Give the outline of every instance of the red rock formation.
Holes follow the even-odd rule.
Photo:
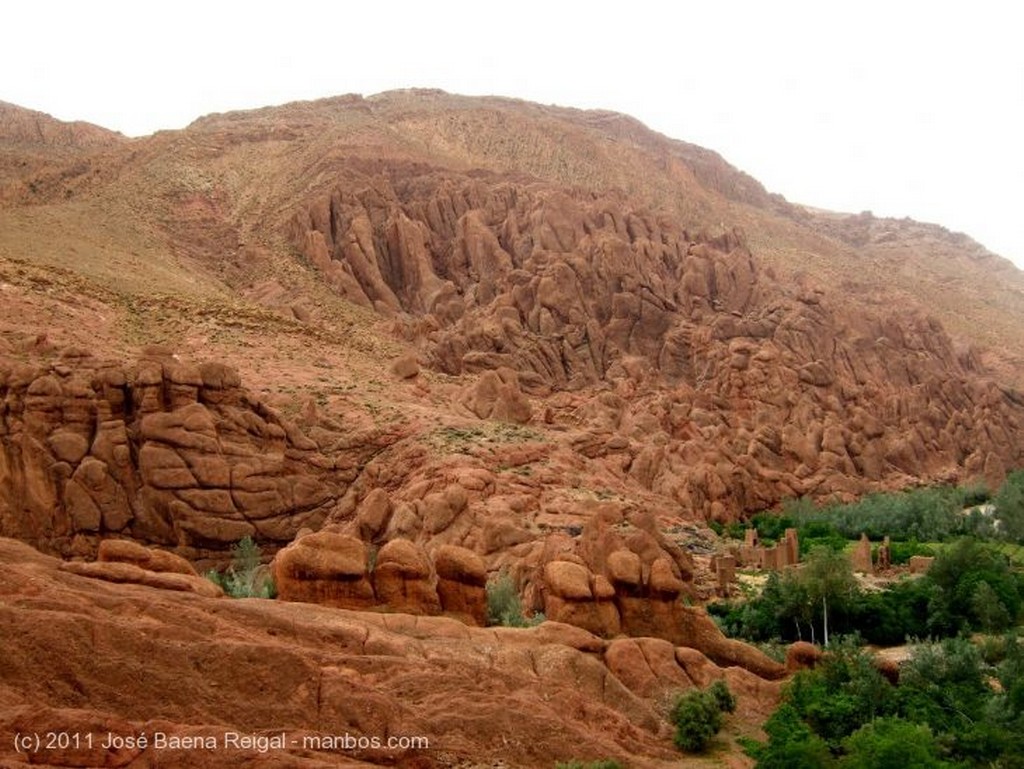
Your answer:
[[[787,647],[786,654],[786,670],[790,672],[795,672],[804,669],[809,669],[814,668],[823,657],[823,653],[821,649],[815,645],[804,641],[799,641],[791,644]]]
[[[0,396],[4,417],[0,425],[0,534],[17,537],[50,552],[81,553],[93,551],[99,538],[118,536],[185,549],[222,549],[248,535],[265,542],[287,543],[304,526],[318,527],[354,475],[339,468],[376,447],[351,447],[348,457],[326,456],[317,444],[242,388],[236,371],[220,364],[185,365],[170,358],[146,358],[133,369],[83,356],[40,367],[0,359]]]
[[[524,390],[538,397],[559,389],[580,392],[571,409],[546,411],[545,422],[581,418],[585,403],[595,418],[581,420],[591,433],[579,448],[589,458],[609,457],[611,445],[626,448],[626,472],[640,485],[706,517],[724,520],[769,507],[786,497],[844,495],[905,483],[907,479],[991,478],[1024,461],[1016,435],[1024,423],[1022,402],[987,379],[972,356],[958,353],[939,324],[913,312],[844,303],[842,296],[806,284],[787,289],[764,274],[739,231],[714,239],[682,230],[675,222],[635,208],[618,195],[574,193],[508,182],[489,184],[448,174],[413,173],[397,167],[369,189],[340,188],[296,217],[292,225],[295,241],[343,295],[388,313],[404,313],[395,327],[427,348],[434,366],[451,373],[481,373],[480,386],[462,400],[473,414],[508,419],[497,392],[514,372]],[[604,381],[632,399],[626,400],[586,389]],[[621,438],[601,435],[604,424],[613,424]]]
[[[271,564],[278,595],[282,600],[315,603],[341,608],[358,609],[373,607],[377,602],[368,572],[368,555],[364,543],[352,537],[327,531],[304,535],[278,553]]]
[[[476,554],[464,548],[451,545],[442,545],[434,554],[434,561],[438,579],[438,595],[444,612],[476,625],[485,625],[487,620],[487,611],[486,586],[487,574],[483,560]]]
[[[148,548],[129,540],[108,539],[101,541],[99,545],[97,559],[101,562],[115,562],[132,564],[153,572],[163,572],[178,573],[193,576],[198,576],[194,568],[190,562],[176,554],[154,548]]]
[[[377,600],[388,610],[417,614],[438,614],[441,610],[431,562],[421,548],[404,539],[395,539],[384,545],[377,554],[372,579]]]
[[[60,121],[46,114],[0,101],[0,141],[24,145],[63,146],[82,147],[114,145],[126,141],[124,135],[82,121],[68,122]]]
[[[61,570],[81,576],[116,583],[128,583],[166,590],[189,592],[209,598],[223,597],[223,591],[207,579],[194,575],[189,575],[171,571],[155,571],[127,562],[108,561],[86,562],[71,561],[60,563]]]
[[[576,625],[602,637],[612,637],[619,634],[621,628],[619,612],[614,602],[615,590],[604,576],[591,574],[585,566],[571,561],[551,561],[545,566],[544,577],[547,593],[544,605],[545,616],[555,621]]]
[[[467,388],[460,400],[460,405],[470,413],[482,419],[493,419],[506,422],[527,423],[532,419],[532,408],[520,389],[517,373],[505,367],[496,370],[484,372],[475,384]]]
[[[272,766],[337,766],[338,750],[303,745],[302,738],[342,733],[381,737],[421,735],[429,739],[430,747],[345,752],[350,765],[422,766],[438,760],[530,766],[578,758],[584,745],[589,755],[614,758],[642,768],[679,760],[662,702],[679,691],[724,677],[739,700],[738,717],[747,725],[765,718],[778,701],[781,686],[738,668],[722,669],[698,652],[653,639],[602,640],[578,628],[550,622],[529,630],[471,628],[447,618],[356,612],[278,601],[226,601],[173,591],[105,582],[58,570],[56,561],[11,540],[0,539],[0,557],[6,572],[0,591],[4,652],[0,661],[0,731],[12,735],[63,729],[106,736],[161,732],[175,737],[219,736],[218,750],[175,751],[173,765],[199,768],[260,762]],[[82,744],[39,751],[31,762],[54,766],[106,766],[166,762],[171,753],[130,745],[113,751]],[[286,732],[286,744],[263,752],[223,745],[225,731],[264,735]],[[0,763],[18,765],[25,762],[10,740],[0,743]]]

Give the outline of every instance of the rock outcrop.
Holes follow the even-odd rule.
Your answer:
[[[395,539],[382,546],[377,554],[372,575],[374,587],[377,598],[387,610],[423,615],[438,614],[441,608],[434,571],[431,562],[422,548],[405,539]]]
[[[351,468],[379,447],[355,445],[329,455],[317,443],[241,387],[238,373],[219,363],[185,364],[163,353],[143,358],[135,367],[100,360],[80,351],[70,350],[54,363],[35,365],[0,358],[0,534],[19,538],[45,551],[79,555],[93,553],[102,538],[118,537],[179,548],[188,553],[222,550],[247,535],[269,543],[289,543],[303,526],[318,528],[355,474]]]
[[[471,624],[484,625],[487,620],[487,605],[486,592],[487,572],[482,558],[468,549],[452,545],[443,545],[434,553],[434,562],[438,578],[437,590],[441,606],[445,613],[455,616]]]
[[[582,449],[592,459],[625,450],[628,472],[641,485],[701,515],[723,521],[772,506],[787,497],[847,496],[917,480],[998,479],[1024,460],[1017,436],[1024,425],[1024,399],[988,379],[975,352],[958,349],[938,323],[911,310],[844,302],[842,296],[808,283],[785,287],[764,273],[739,230],[714,238],[685,230],[668,218],[634,208],[621,195],[581,193],[510,182],[489,183],[452,174],[416,173],[397,166],[369,188],[341,187],[293,219],[293,239],[342,296],[396,317],[396,329],[422,346],[434,367],[451,374],[479,374],[479,382],[461,397],[461,407],[479,417],[526,421],[530,412],[515,394],[516,386],[535,396],[574,392],[562,408],[547,406],[545,423],[583,425],[594,437]]]
[[[107,539],[99,543],[97,560],[101,562],[128,563],[153,572],[176,573],[192,576],[199,576],[190,562],[176,554],[155,548],[146,547],[130,540]]]
[[[107,582],[136,584],[159,589],[193,593],[209,598],[221,597],[224,593],[219,587],[202,577],[174,572],[154,571],[126,562],[89,562],[69,561],[61,564],[60,568],[66,572]]]
[[[278,553],[272,565],[272,570],[278,595],[282,600],[315,603],[341,608],[360,609],[373,607],[377,602],[369,576],[367,551],[363,542],[352,537],[327,531],[304,535]]]
[[[544,579],[547,592],[544,607],[545,616],[553,620],[578,626],[603,637],[612,637],[621,633],[621,622],[619,612],[613,600],[615,596],[614,588],[604,576],[591,574],[585,566],[571,561],[555,560],[547,563],[544,570]]]
[[[85,148],[115,145],[127,140],[123,135],[95,125],[81,121],[69,122],[60,121],[44,113],[0,101],[0,142],[28,146]]]
[[[448,618],[356,612],[278,601],[234,601],[89,579],[58,569],[58,562],[19,543],[0,538],[0,557],[5,569],[0,598],[4,652],[0,660],[0,730],[10,734],[44,732],[56,723],[69,730],[102,735],[162,734],[177,739],[216,736],[219,750],[175,750],[175,765],[199,768],[260,762],[269,765],[337,766],[339,751],[321,738],[346,732],[360,736],[420,735],[430,745],[345,751],[345,760],[354,766],[425,766],[443,754],[450,763],[493,762],[529,766],[577,758],[583,745],[588,753],[653,768],[678,759],[662,704],[676,693],[723,678],[740,701],[736,717],[751,726],[765,719],[778,702],[781,686],[740,668],[721,668],[699,652],[654,639],[602,640],[578,628],[551,622],[528,630],[469,627]],[[107,766],[165,762],[170,752],[130,745],[112,751],[93,744],[48,746],[32,759],[53,766]],[[286,734],[285,745],[224,745],[226,730],[248,735]],[[9,740],[0,745],[0,762],[16,765],[23,761]]]

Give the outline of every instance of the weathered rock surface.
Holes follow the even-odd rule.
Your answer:
[[[487,605],[486,592],[487,572],[482,558],[468,549],[452,545],[442,545],[434,554],[434,563],[438,579],[438,596],[444,612],[456,616],[472,624],[485,625],[487,618]]]
[[[64,146],[77,148],[95,146],[113,145],[127,140],[123,135],[95,125],[79,121],[73,122],[60,121],[46,114],[0,101],[0,141],[23,145]]]
[[[223,591],[207,579],[193,575],[186,575],[181,573],[152,571],[130,563],[120,562],[78,562],[72,561],[61,563],[61,569],[72,574],[115,583],[132,583],[160,589],[195,593],[208,598],[215,598],[223,595]]]
[[[57,568],[58,562],[12,540],[0,539],[5,578],[0,586],[0,703],[0,727],[6,734],[44,732],[59,723],[65,729],[123,735],[160,732],[177,737],[218,735],[219,751],[175,751],[174,766],[207,767],[256,762],[269,766],[337,766],[338,752],[323,746],[303,747],[302,738],[345,733],[369,736],[416,735],[428,738],[431,747],[345,752],[346,765],[434,766],[500,761],[511,767],[537,766],[578,757],[582,745],[592,754],[652,767],[679,760],[661,704],[671,694],[724,677],[739,699],[739,717],[748,723],[761,721],[779,700],[779,685],[740,669],[719,667],[698,652],[653,639],[602,640],[578,628],[551,622],[529,630],[471,628],[447,618],[354,612],[276,601],[233,601],[88,579]],[[145,766],[168,760],[169,753],[129,747],[112,752],[80,745],[39,752],[32,760],[55,766]],[[287,746],[259,753],[256,748],[223,749],[224,732],[288,735]],[[0,761],[20,765],[10,740],[0,744]]]
[[[503,366],[495,371],[484,371],[476,383],[467,388],[460,401],[460,405],[472,414],[482,419],[492,419],[505,422],[526,423],[532,419],[532,407],[521,391],[516,372]]]
[[[292,227],[296,241],[329,277],[340,272],[349,278],[336,289],[348,298],[403,317],[396,326],[428,348],[433,365],[448,373],[479,373],[479,383],[462,395],[461,406],[478,417],[526,421],[529,405],[516,399],[514,381],[536,396],[562,389],[579,393],[563,408],[549,408],[545,422],[582,424],[595,433],[608,425],[619,435],[627,472],[640,484],[704,516],[722,520],[772,506],[785,497],[847,495],[918,479],[998,478],[1024,459],[1017,436],[1024,425],[1024,400],[987,379],[976,354],[956,349],[938,322],[910,311],[843,303],[842,296],[806,283],[788,288],[766,276],[739,231],[714,239],[684,230],[669,219],[636,209],[616,194],[576,194],[509,182],[493,183],[443,174],[395,174],[370,188],[341,187],[297,217]],[[615,440],[580,447],[590,458],[609,454]],[[591,393],[598,383],[611,383],[614,393]]]
[[[367,551],[363,542],[352,537],[327,531],[304,535],[278,553],[272,565],[272,569],[278,594],[282,600],[308,602],[343,608],[369,608],[377,602],[368,572]]]
[[[77,559],[55,577],[64,590],[99,591],[91,610],[122,611],[145,626],[146,650],[166,650],[184,674],[171,714],[196,731],[253,712],[252,729],[271,723],[257,701],[269,693],[296,713],[315,688],[324,722],[406,728],[432,705],[439,723],[461,727],[485,686],[497,686],[504,711],[483,695],[482,721],[499,724],[525,710],[531,717],[507,732],[515,761],[551,765],[547,740],[599,746],[602,754],[636,753],[632,728],[658,720],[627,696],[726,677],[760,704],[765,683],[732,664],[774,678],[780,667],[720,635],[705,614],[683,604],[701,594],[689,552],[699,552],[703,519],[730,520],[790,497],[839,498],[912,484],[984,478],[992,483],[1023,460],[1020,358],[1024,278],[976,244],[916,223],[814,213],[783,201],[709,151],[657,136],[626,116],[416,91],[205,117],[186,130],[133,141],[0,106],[0,532]],[[214,559],[245,534],[274,551],[282,593],[306,605],[278,606],[248,625],[235,602],[179,625],[161,615],[202,599],[182,590],[194,576],[122,543],[145,543],[196,561]],[[95,723],[149,730],[160,713],[148,689],[139,715],[87,673],[61,667],[54,681],[12,684],[0,703],[58,703],[71,723],[88,723],[91,701],[113,709]],[[528,633],[482,629],[487,575],[512,573],[529,613],[543,612],[576,625],[549,622]],[[60,624],[68,642],[108,650],[135,631],[84,620]],[[249,689],[240,676],[263,657],[287,667],[298,636],[316,659],[275,682],[262,672]],[[546,688],[536,710],[535,677],[602,683],[600,700]],[[153,346],[133,365],[137,347],[165,339],[224,363],[195,363]],[[373,610],[342,633],[318,602]],[[422,669],[467,677],[461,706]],[[374,659],[330,656],[336,633]],[[483,646],[437,652],[436,639],[484,638]],[[552,701],[574,713],[541,727]],[[157,757],[117,754],[104,761],[152,764]],[[153,612],[121,597],[154,594]],[[237,677],[217,672],[207,688],[202,675],[222,663]],[[99,360],[79,347],[85,344],[118,360]],[[575,650],[534,653],[537,642]],[[176,650],[150,632],[167,628]],[[778,566],[785,549],[762,553]]]
[[[115,562],[132,564],[153,572],[164,572],[177,573],[193,576],[198,576],[195,569],[189,561],[176,554],[154,548],[145,547],[131,540],[122,540],[108,539],[100,542],[97,559],[101,562]]]
[[[372,576],[376,597],[388,610],[416,614],[438,614],[441,608],[431,562],[422,548],[405,539],[393,539],[383,546],[377,554]]]
[[[85,357],[36,366],[0,358],[0,534],[19,538],[49,552],[92,553],[102,538],[114,536],[179,548],[186,552],[223,549],[246,535],[268,543],[288,543],[303,526],[318,528],[354,476],[348,469],[378,446],[350,444],[343,450],[325,454],[317,443],[241,387],[237,372],[221,363],[185,364],[168,357],[144,357],[135,368]]]

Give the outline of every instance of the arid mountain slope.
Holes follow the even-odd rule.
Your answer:
[[[202,118],[186,129],[135,140],[0,105],[0,538],[0,558],[9,570],[1,594],[0,721],[8,731],[38,731],[56,719],[75,727],[199,736],[232,729],[429,735],[444,745],[428,753],[353,756],[351,765],[467,766],[478,760],[532,767],[574,757],[627,756],[639,767],[674,761],[664,705],[671,693],[725,675],[758,722],[776,700],[782,667],[751,647],[724,638],[702,609],[687,604],[708,596],[709,520],[729,521],[804,494],[821,500],[922,483],[999,479],[1023,462],[1024,278],[1009,263],[936,226],[827,213],[789,204],[709,151],[660,136],[624,115],[404,90],[367,98],[351,96]],[[265,547],[286,602],[228,602],[198,576],[103,561],[104,546],[156,545],[205,569],[247,534]],[[505,571],[528,610],[555,620],[528,631],[482,629],[484,581]],[[150,752],[49,755],[52,764],[147,766],[157,762]],[[318,767],[338,756],[289,748],[267,757],[267,765]],[[212,766],[223,758],[192,753],[185,765]]]
[[[52,345],[103,349],[112,359],[135,360],[141,345],[161,341],[189,359],[225,361],[294,415],[308,396],[326,406],[340,363],[358,381],[382,381],[380,352],[408,343],[443,386],[413,395],[378,385],[374,400],[397,405],[419,397],[426,423],[498,413],[458,394],[485,372],[509,369],[533,405],[522,413],[556,435],[572,429],[582,462],[625,499],[653,493],[662,513],[727,519],[773,505],[786,496],[844,494],[923,481],[997,479],[1020,460],[1021,405],[1014,362],[1019,272],[969,242],[927,226],[809,212],[772,195],[711,152],[659,136],[625,116],[419,91],[334,99],[203,118],[185,130],[127,142],[96,129],[56,128],[30,113],[8,108],[4,147],[68,145],[91,174],[68,176],[62,187],[21,176],[8,181],[8,203],[0,212],[0,246],[13,313],[4,321],[10,347],[29,365],[43,365],[21,385],[8,383],[8,446],[25,411],[19,388],[50,374],[55,399],[63,386],[31,348],[41,331]],[[995,306],[1006,315],[1001,323],[966,323],[964,318]],[[900,260],[903,268],[875,275],[863,266]],[[58,482],[47,498],[66,508]],[[422,427],[410,426],[410,440],[422,443]],[[136,474],[141,442],[131,437]],[[285,377],[301,381],[302,398]]]

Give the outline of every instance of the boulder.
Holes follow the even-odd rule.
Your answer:
[[[115,562],[132,564],[153,572],[176,573],[194,576],[198,575],[191,563],[180,556],[173,553],[155,548],[147,547],[130,540],[121,540],[107,539],[100,542],[97,558],[99,562]]]
[[[405,539],[393,539],[378,550],[372,576],[377,601],[387,610],[419,614],[438,614],[442,608],[434,583],[430,561],[422,548]]]
[[[420,367],[415,355],[409,354],[395,359],[392,363],[390,369],[392,374],[401,379],[413,379],[419,375]]]
[[[517,423],[528,423],[532,418],[532,407],[520,388],[518,374],[511,369],[502,367],[496,370],[482,373],[476,383],[468,387],[460,397],[460,404],[472,414],[481,419],[489,419]]]
[[[822,658],[823,653],[819,647],[813,644],[802,641],[798,641],[789,645],[786,650],[786,660],[785,665],[788,672],[795,672],[804,669],[813,669]]]
[[[487,599],[486,592],[487,572],[482,558],[471,550],[454,545],[443,545],[434,552],[434,565],[438,578],[437,591],[443,611],[470,623],[482,626],[487,623]]]
[[[349,609],[364,609],[372,607],[377,601],[367,573],[367,553],[365,543],[353,537],[326,531],[304,535],[279,552],[271,565],[279,598],[283,600],[308,602]]]
[[[595,576],[583,565],[569,561],[555,560],[547,563],[543,571],[546,588],[544,600],[544,613],[548,619],[578,626],[599,636],[610,637],[619,633],[621,628],[619,612],[613,600],[614,592],[609,582],[602,576]]]
[[[618,550],[609,554],[606,562],[607,566],[608,578],[617,589],[631,590],[640,588],[642,584],[642,566],[639,556],[628,550]]]
[[[159,589],[193,593],[208,598],[215,598],[224,596],[221,588],[203,577],[175,572],[154,572],[131,563],[121,562],[63,562],[60,568],[64,571],[80,576],[116,583],[131,583]]]

